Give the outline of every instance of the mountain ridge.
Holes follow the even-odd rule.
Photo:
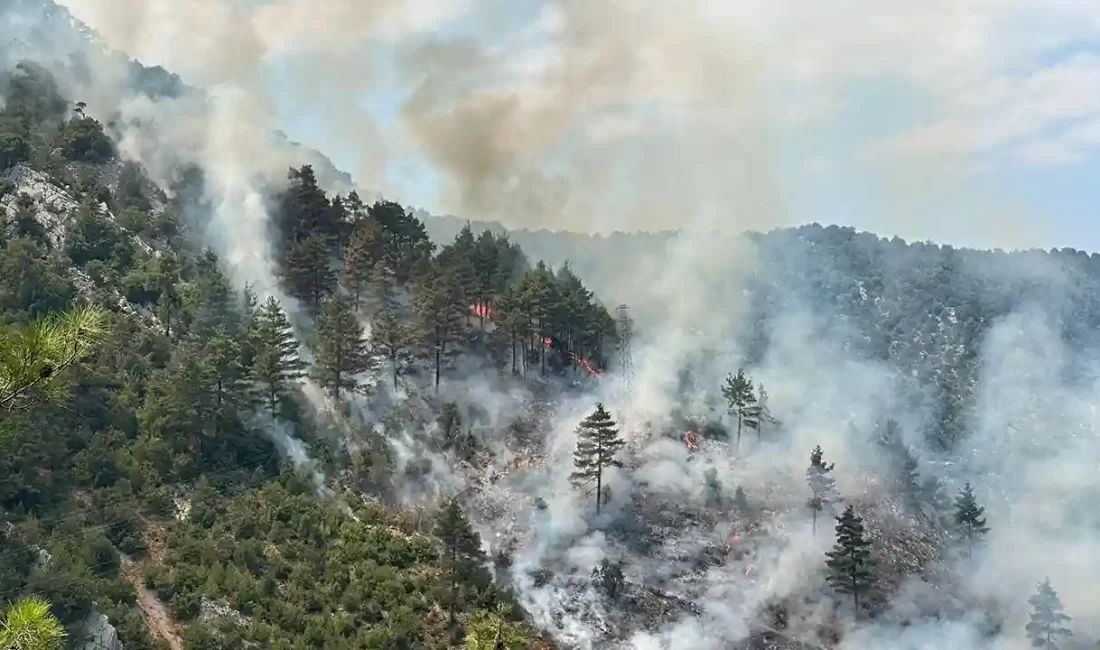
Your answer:
[[[155,648],[135,585],[146,586],[177,620],[187,647],[477,648],[506,636],[509,648],[694,648],[709,650],[897,645],[988,649],[1020,644],[1028,634],[1027,590],[1046,573],[1058,586],[1078,636],[1065,650],[1083,649],[1099,638],[1091,578],[1079,565],[1096,550],[1096,388],[1100,379],[1100,256],[1071,251],[981,252],[816,225],[748,234],[743,249],[679,234],[597,237],[560,233],[478,234],[442,217],[431,247],[432,221],[393,203],[354,201],[349,189],[326,193],[321,175],[292,157],[283,187],[252,169],[204,168],[175,187],[155,188],[143,168],[121,162],[111,127],[78,112],[37,70],[24,70],[0,124],[0,142],[27,145],[1,149],[11,184],[0,187],[3,222],[0,274],[20,281],[0,288],[1,319],[19,323],[88,299],[111,308],[112,338],[65,379],[72,390],[63,400],[21,414],[0,413],[1,593],[45,593],[68,621],[100,607],[130,650]],[[270,241],[273,303],[227,273],[240,261],[211,252],[210,220],[263,218]],[[578,440],[598,440],[605,405],[624,441],[598,488],[585,485],[597,456]],[[220,210],[219,170],[265,200],[256,212]],[[638,327],[609,310],[632,286],[649,309],[629,301]],[[539,259],[574,261],[577,273],[538,264]],[[964,511],[945,495],[977,499]],[[879,589],[857,594],[870,574]],[[126,557],[143,565],[126,577]]]

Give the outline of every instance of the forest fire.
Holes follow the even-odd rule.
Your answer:
[[[696,438],[694,434],[689,430],[685,430],[683,436],[685,444],[689,452],[693,452],[698,450],[698,443]]]
[[[471,311],[477,316],[481,318],[494,319],[495,317],[495,310],[489,305],[485,303],[474,303],[470,305]]]
[[[555,350],[559,350],[568,357],[574,363],[581,367],[592,376],[598,376],[601,374],[599,370],[595,368],[588,359],[581,357],[566,349],[556,344],[556,340],[552,337],[545,335],[542,339],[543,344],[547,347]],[[496,314],[495,310],[487,303],[475,303],[470,304],[470,310],[475,316],[495,322]]]

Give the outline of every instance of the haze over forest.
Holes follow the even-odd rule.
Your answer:
[[[1081,217],[1091,212],[1094,106],[1097,9],[1086,3],[863,3],[775,8],[763,3],[467,2],[7,0],[0,4],[0,595],[0,649],[429,648],[712,650],[924,648],[1090,650],[1100,647],[1100,514],[1100,255],[1067,247],[1100,245]]]

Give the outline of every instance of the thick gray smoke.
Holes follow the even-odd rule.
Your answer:
[[[810,449],[819,443],[836,464],[840,493],[864,507],[884,498],[882,460],[868,433],[886,416],[917,425],[929,414],[907,410],[898,397],[899,376],[845,348],[843,332],[823,332],[821,315],[795,302],[780,313],[767,355],[751,372],[767,385],[783,428],[765,440],[705,447],[692,457],[680,442],[655,435],[682,398],[675,388],[676,373],[703,350],[710,362],[693,366],[702,399],[745,359],[730,341],[746,312],[743,287],[757,268],[755,248],[735,234],[805,219],[787,200],[790,177],[805,171],[782,156],[779,133],[818,128],[856,80],[893,75],[920,87],[931,122],[913,136],[870,143],[864,150],[887,183],[878,230],[927,237],[948,220],[919,213],[911,204],[968,155],[1041,134],[1031,123],[983,128],[982,115],[1003,103],[1042,123],[1047,117],[997,69],[1076,36],[1097,10],[1088,3],[1015,1],[790,3],[550,2],[384,2],[279,0],[263,3],[73,0],[66,4],[110,44],[150,63],[162,63],[207,90],[207,97],[150,100],[132,93],[122,61],[94,57],[91,80],[62,77],[93,115],[120,114],[121,150],[166,185],[183,163],[201,166],[215,214],[208,237],[222,252],[236,281],[276,294],[265,201],[302,154],[272,137],[281,113],[324,116],[317,143],[357,141],[356,180],[385,192],[384,164],[412,153],[429,161],[442,177],[439,206],[524,225],[599,230],[683,227],[688,230],[655,259],[624,261],[619,297],[641,306],[643,336],[635,343],[637,377],[630,395],[605,382],[597,391],[559,405],[549,427],[535,436],[539,453],[508,452],[500,438],[487,441],[502,453],[484,476],[470,477],[436,462],[437,491],[479,481],[479,526],[494,547],[514,536],[513,582],[535,619],[567,642],[593,649],[618,622],[586,579],[601,558],[625,558],[630,583],[656,585],[694,605],[663,628],[635,633],[627,643],[638,650],[721,648],[745,638],[765,603],[821,591],[823,554],[832,542],[828,517],[811,536],[804,473]],[[922,470],[942,475],[951,493],[970,480],[989,509],[990,540],[971,562],[959,563],[958,598],[1000,612],[1008,623],[991,641],[967,615],[894,628],[889,616],[845,630],[844,648],[1017,648],[1033,583],[1050,575],[1083,637],[1099,635],[1100,608],[1091,574],[1100,546],[1089,507],[1100,493],[1094,386],[1069,385],[1062,377],[1068,354],[1050,314],[1038,307],[996,323],[983,345],[981,394],[964,453],[941,459],[924,449]],[[706,470],[715,469],[725,493],[739,486],[772,512],[765,520],[766,539],[752,556],[727,558],[687,580],[692,557],[740,532],[737,522],[664,522],[656,548],[636,548],[624,530],[669,507],[703,510]],[[576,425],[599,398],[609,405],[629,436],[632,468],[610,476],[612,500],[600,520],[568,481]],[[1038,244],[1031,216],[1002,212],[1006,198],[969,189],[963,233],[990,245]],[[498,431],[530,397],[467,381],[452,391],[487,406]],[[384,128],[360,106],[365,90],[392,90],[398,106],[394,128]],[[896,613],[928,611],[928,601],[955,606],[956,596],[930,596],[913,583],[891,604]],[[813,626],[830,618],[831,602],[822,599],[802,609],[789,634],[813,642]],[[378,425],[409,456],[424,454],[413,438]],[[59,40],[40,59],[62,62],[69,43]],[[528,573],[547,565],[556,572],[544,585]],[[419,397],[410,389],[397,392],[416,411]],[[275,433],[293,458],[304,450]],[[266,77],[276,62],[284,73],[272,83]],[[1081,117],[1067,108],[1049,119]]]
[[[1014,156],[1053,146],[1041,139],[1046,125],[1092,115],[1070,101],[1093,67],[1085,60],[1032,77],[1019,73],[1033,57],[1087,35],[1097,10],[1087,3],[1028,0],[907,3],[846,0],[825,10],[808,0],[777,6],[764,2],[671,4],[656,0],[583,2],[575,0],[356,2],[350,0],[239,2],[220,0],[174,3],[163,0],[67,0],[66,6],[101,32],[108,43],[150,64],[162,64],[203,87],[234,86],[251,93],[256,110],[311,124],[312,145],[347,153],[361,184],[390,194],[415,196],[439,209],[526,226],[600,231],[691,227],[736,232],[814,219],[817,207],[782,198],[808,190],[801,180],[825,173],[824,182],[858,179],[882,188],[861,198],[868,206],[845,216],[865,227],[915,238],[955,239],[1006,246],[1046,244],[1034,218],[1001,187],[995,193],[971,172],[983,163],[967,158],[1019,141]],[[830,147],[819,135],[877,119],[879,111],[906,116],[899,132],[855,131],[844,148]],[[865,107],[849,99],[865,80],[885,79],[901,90],[896,105]],[[1066,100],[1044,111],[1033,85]],[[991,110],[1028,119],[988,119]],[[966,208],[943,211],[944,199]],[[423,193],[439,174],[438,192]],[[417,173],[424,160],[434,174]]]

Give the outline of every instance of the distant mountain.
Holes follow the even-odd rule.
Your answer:
[[[126,85],[137,94],[144,94],[154,99],[204,93],[202,89],[187,84],[177,75],[159,66],[146,66],[121,52],[111,50],[92,28],[76,18],[64,7],[50,0],[4,0],[0,5],[0,69],[12,69],[19,61],[30,60],[55,70],[65,70],[75,79],[85,83],[91,78],[90,71],[94,61],[98,63],[105,61],[116,64],[126,74]],[[296,152],[301,163],[312,165],[319,183],[330,192],[346,193],[355,186],[351,175],[341,170],[323,153],[291,140],[280,130],[272,134],[273,142]]]

